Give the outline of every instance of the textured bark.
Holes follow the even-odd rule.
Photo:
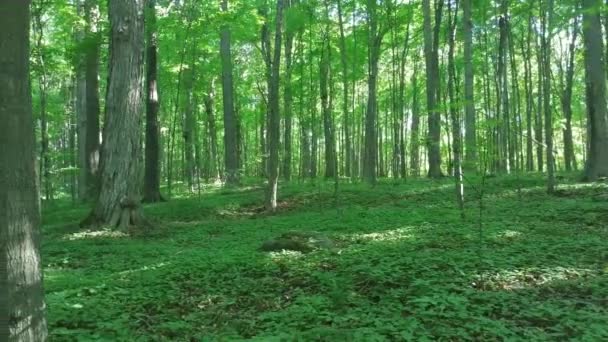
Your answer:
[[[106,123],[104,129],[104,140],[101,157],[101,185],[97,202],[88,219],[83,221],[83,225],[102,225],[123,229],[133,226],[143,227],[149,225],[141,214],[139,193],[140,117],[143,108],[143,91],[144,7],[144,0],[114,0],[109,3],[110,31],[110,69],[108,90],[106,104]]]
[[[222,67],[223,111],[224,117],[224,148],[226,180],[226,185],[235,185],[239,184],[237,126],[237,121],[235,111],[234,98],[233,67],[231,49],[231,31],[229,25],[225,25],[221,27],[220,42],[220,52]],[[222,0],[221,5],[222,12],[228,12],[228,0]]]
[[[40,240],[40,210],[36,180],[34,124],[29,76],[29,57],[30,53],[29,40],[29,1],[0,1],[0,21],[2,25],[0,32],[0,110],[0,211],[0,341],[17,342],[37,342],[46,340],[47,334],[40,256],[39,252]]]
[[[477,160],[476,117],[475,109],[474,78],[473,55],[473,34],[472,7],[471,0],[463,0],[463,17],[464,45],[464,73],[465,83],[464,87],[465,109],[465,160],[464,169],[470,171],[475,171],[477,166]]]
[[[99,187],[100,134],[100,127],[99,78],[100,44],[101,40],[100,33],[98,29],[98,9],[96,4],[97,0],[85,0],[86,33],[87,41],[85,61],[86,67],[86,122],[85,145],[86,163],[85,161],[86,177],[86,194],[87,199],[95,199],[97,195]]]
[[[185,176],[188,187],[188,191],[193,192],[195,183],[194,181],[195,171],[194,142],[194,131],[196,123],[194,109],[195,106],[193,92],[195,77],[194,64],[195,56],[193,52],[192,60],[185,74],[184,87],[185,95],[183,98],[183,108],[184,112],[183,123],[183,131],[184,145],[183,156],[185,160],[184,169]]]
[[[279,102],[280,65],[281,61],[283,16],[284,4],[284,0],[277,0],[276,15],[276,21],[274,47],[271,69],[271,76],[269,84],[269,113],[268,140],[269,148],[268,173],[268,187],[266,197],[266,208],[271,211],[275,211],[277,207],[277,192],[278,188],[279,156],[280,123]]]
[[[522,55],[524,59],[524,80],[526,96],[526,171],[530,172],[534,170],[533,136],[532,119],[533,108],[532,79],[531,48],[532,22],[532,12],[528,19],[528,25],[525,44],[523,39],[521,45]]]
[[[86,138],[87,122],[86,99],[86,65],[84,55],[82,53],[76,66],[75,97],[75,110],[77,119],[78,151],[78,166],[79,170],[78,183],[78,196],[80,200],[87,201],[87,167]],[[85,44],[85,28],[80,28],[76,33],[76,41],[80,44]],[[84,4],[80,0],[77,5],[77,13],[79,16],[84,14]]]
[[[583,28],[585,41],[585,56],[587,87],[587,105],[589,132],[588,140],[589,142],[587,162],[585,168],[585,178],[590,181],[594,181],[601,177],[608,177],[608,132],[608,119],[606,93],[605,65],[603,62],[603,44],[601,32],[600,14],[597,12],[601,5],[601,0],[583,0],[584,18]]]
[[[157,64],[158,52],[158,37],[156,29],[156,19],[155,6],[156,0],[147,0],[146,31],[147,50],[146,57],[146,120],[145,143],[145,165],[144,188],[144,202],[158,202],[163,200],[160,190],[160,135],[158,114],[160,106],[158,88],[158,68]]]

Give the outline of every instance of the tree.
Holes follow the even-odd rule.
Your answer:
[[[140,115],[143,105],[143,83],[144,15],[144,0],[112,0],[109,4],[110,32],[110,65],[108,90],[106,98],[106,118],[101,158],[100,191],[97,202],[88,218],[84,221],[82,225],[106,225],[114,228],[125,229],[132,225],[141,227],[148,225],[141,212],[139,195],[140,185],[139,179],[140,131]]]
[[[273,58],[271,64],[268,99],[269,107],[268,132],[269,155],[268,166],[268,186],[266,200],[266,207],[268,210],[275,211],[277,207],[278,173],[279,163],[280,116],[279,109],[279,94],[280,72],[282,41],[282,30],[283,18],[284,0],[277,0],[276,11],[276,21]]]
[[[40,254],[40,210],[36,177],[34,123],[29,75],[30,46],[29,42],[30,18],[30,1],[11,1],[1,0],[0,5],[0,20],[4,28],[0,31],[0,112],[0,201],[0,341],[44,341],[47,337]]]
[[[463,0],[463,22],[462,22],[464,34],[464,79],[465,85],[464,89],[465,93],[465,161],[464,165],[466,170],[474,170],[477,162],[476,116],[475,109],[474,77],[473,56],[473,34],[472,7],[471,0]]]
[[[608,126],[606,92],[605,65],[603,61],[603,44],[601,32],[601,24],[599,11],[602,5],[600,0],[583,0],[583,32],[585,40],[585,63],[587,94],[588,138],[588,157],[585,169],[585,178],[591,182],[601,177],[608,177],[608,132]]]
[[[427,140],[428,148],[428,158],[429,166],[428,175],[432,178],[439,178],[442,176],[441,167],[441,155],[440,151],[441,129],[441,120],[438,105],[439,98],[438,93],[439,84],[438,55],[437,43],[438,33],[438,26],[441,21],[441,12],[444,0],[438,0],[435,11],[435,29],[433,29],[430,0],[423,0],[424,26],[424,47],[426,70],[427,71],[426,80],[428,123],[429,131]]]
[[[158,113],[160,106],[158,88],[158,68],[157,64],[158,52],[158,35],[156,27],[156,9],[155,11],[156,0],[146,0],[146,46],[147,50],[146,57],[146,120],[145,143],[145,162],[144,193],[143,200],[146,202],[158,202],[163,200],[160,190],[160,137]]]
[[[234,107],[234,97],[233,70],[231,48],[231,31],[229,26],[226,24],[221,27],[221,35],[220,50],[222,66],[223,109],[224,115],[224,131],[226,184],[231,185],[235,185],[239,183],[238,165],[237,120]],[[223,13],[228,11],[228,0],[222,0],[221,5]]]

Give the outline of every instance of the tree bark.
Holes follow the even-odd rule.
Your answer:
[[[227,25],[223,25],[221,29],[220,46],[220,51],[222,67],[223,110],[224,116],[224,148],[226,180],[226,185],[231,186],[238,185],[239,181],[237,126],[237,120],[235,112],[234,97],[233,66],[231,48],[231,28]],[[222,0],[221,5],[222,12],[228,12],[228,0]]]
[[[543,84],[544,88],[544,110],[545,132],[546,155],[547,165],[547,189],[548,193],[554,193],[555,189],[555,164],[553,150],[553,124],[551,86],[551,62],[552,48],[551,39],[553,8],[553,0],[547,0],[546,7],[546,13],[543,17],[542,28],[543,26],[543,44],[544,74],[543,76],[544,80]]]
[[[0,340],[12,342],[36,342],[46,340],[47,334],[40,254],[40,211],[35,162],[35,143],[31,93],[29,78],[30,44],[30,1],[0,1],[0,21],[3,27],[0,33],[0,113],[0,181],[0,252]]]
[[[160,135],[158,114],[160,106],[158,87],[158,52],[158,36],[156,26],[156,15],[155,6],[156,0],[147,0],[146,31],[147,48],[146,59],[146,120],[145,143],[145,162],[144,191],[143,201],[148,202],[158,202],[163,200],[160,190]]]
[[[608,177],[608,132],[608,118],[606,96],[606,91],[605,66],[602,55],[604,50],[601,32],[600,14],[598,12],[601,7],[601,0],[583,0],[583,9],[584,17],[583,29],[585,41],[585,56],[587,87],[587,106],[589,133],[589,149],[587,161],[585,168],[585,178],[589,181],[594,181],[601,177]]]
[[[276,21],[274,46],[269,87],[269,120],[268,135],[269,149],[268,172],[268,186],[266,200],[266,208],[271,211],[275,211],[277,207],[277,201],[279,156],[280,123],[279,102],[280,70],[282,43],[282,33],[284,0],[277,0],[276,15]]]
[[[101,185],[97,202],[88,219],[82,224],[96,226],[102,225],[124,230],[131,226],[144,227],[149,225],[141,214],[139,190],[140,118],[143,102],[142,91],[143,87],[144,11],[144,0],[114,0],[109,3],[110,31],[110,65],[108,90],[106,104],[106,123],[104,129],[104,139],[101,158]]]
[[[572,34],[571,41],[569,46],[567,68],[566,66],[565,84],[562,91],[562,108],[565,120],[565,126],[563,130],[564,149],[565,165],[566,171],[578,170],[576,158],[574,151],[574,146],[572,126],[572,101],[573,89],[576,45],[578,34],[578,18],[575,18],[571,34]]]
[[[285,116],[284,121],[284,137],[283,141],[284,145],[284,151],[282,171],[283,176],[288,182],[291,178],[292,150],[292,139],[293,111],[292,107],[293,101],[292,85],[293,63],[293,49],[294,33],[286,28],[284,48],[285,48],[285,76],[283,94],[283,99]],[[296,0],[287,0],[286,7],[288,8],[297,3]]]

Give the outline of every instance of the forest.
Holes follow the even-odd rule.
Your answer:
[[[608,0],[0,0],[0,341],[501,341],[604,341],[608,335]]]

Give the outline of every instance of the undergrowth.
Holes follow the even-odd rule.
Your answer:
[[[278,213],[270,215],[261,210],[264,189],[254,185],[240,189],[207,188],[198,194],[144,207],[146,215],[157,223],[153,234],[129,236],[112,231],[81,231],[77,223],[87,213],[87,207],[59,203],[44,211],[43,261],[51,340],[56,341],[388,341],[411,340],[608,340],[608,202],[602,196],[608,188],[601,184],[578,184],[564,179],[557,197],[544,193],[544,180],[538,176],[487,179],[481,226],[479,199],[472,187],[468,187],[465,222],[456,208],[452,181],[409,180],[405,185],[387,181],[372,188],[362,184],[342,184],[336,209],[332,184],[283,184],[281,190],[281,203]],[[301,254],[296,252],[264,253],[258,250],[262,243],[286,231],[318,231],[338,242],[338,249]]]

